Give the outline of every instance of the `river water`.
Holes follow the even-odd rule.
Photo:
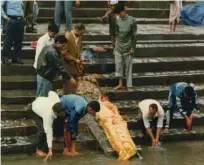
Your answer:
[[[117,161],[115,157],[106,157],[102,152],[93,150],[87,150],[83,148],[80,152],[84,155],[83,156],[71,157],[66,157],[58,153],[53,156],[52,160],[48,161],[47,163],[43,162],[41,158],[35,156],[34,154],[30,156],[24,155],[20,155],[2,156],[2,165],[46,165],[44,164],[53,165],[204,165],[204,141],[185,141],[187,142],[167,143],[161,145],[165,150],[152,149],[146,146],[142,147],[143,148],[142,155],[144,160],[139,160],[138,158],[134,158],[128,161],[124,162]]]

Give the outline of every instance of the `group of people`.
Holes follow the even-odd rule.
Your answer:
[[[37,76],[37,86],[36,99],[32,104],[32,109],[35,114],[35,121],[38,128],[37,154],[40,156],[46,156],[46,160],[52,157],[53,125],[54,120],[59,116],[63,117],[64,127],[64,155],[72,156],[79,155],[76,151],[76,139],[78,132],[78,121],[87,113],[95,116],[96,112],[100,112],[100,105],[98,101],[88,101],[88,99],[82,96],[76,95],[78,81],[79,77],[84,75],[83,61],[81,59],[81,53],[83,48],[82,37],[86,27],[81,23],[76,24],[72,30],[71,15],[72,7],[81,5],[78,1],[56,1],[55,20],[48,25],[47,33],[40,37],[37,43],[34,66]],[[116,76],[119,80],[119,84],[115,87],[115,91],[123,88],[123,78],[125,72],[126,82],[126,87],[128,91],[132,91],[132,61],[136,46],[136,40],[137,26],[135,18],[127,15],[128,2],[113,0],[108,1],[110,9],[102,19],[102,21],[109,21],[110,35],[114,51]],[[24,14],[22,5],[22,1],[5,1],[2,5],[2,16],[7,23],[5,25],[5,37],[3,49],[2,63],[9,65],[8,53],[14,44],[15,56],[12,57],[12,62],[15,63],[23,64],[19,57],[22,46],[24,26]],[[195,133],[192,128],[192,118],[194,110],[198,110],[197,101],[197,95],[193,87],[189,83],[175,83],[170,87],[169,98],[169,109],[167,113],[167,119],[165,132],[168,133],[168,129],[172,123],[174,109],[177,108],[185,119],[185,129],[191,133]],[[148,99],[139,103],[142,134],[148,133],[151,138],[153,147],[158,144],[165,114],[161,105],[155,100]],[[63,94],[60,98],[57,93],[53,92],[53,82],[61,74],[63,81]],[[60,27],[61,15],[63,11],[63,6],[66,19],[66,31],[64,35],[58,35]],[[157,128],[155,137],[153,133],[149,121],[153,119],[153,125]]]
[[[192,83],[180,82],[171,85],[169,90],[168,103],[168,107],[166,113],[164,111],[162,107],[158,101],[152,99],[148,99],[144,100],[139,103],[139,111],[138,118],[142,129],[141,133],[141,137],[147,134],[151,137],[152,142],[152,146],[158,145],[159,143],[159,138],[161,134],[163,126],[164,128],[163,134],[164,133],[169,133],[169,128],[171,128],[173,123],[173,116],[174,112],[179,112],[182,116],[184,119],[184,129],[185,133],[196,134],[195,130],[193,130],[192,125],[193,114],[195,113],[199,113],[197,94]],[[166,122],[165,124],[163,123],[164,119],[165,118],[166,118]],[[155,137],[154,135],[155,132]]]

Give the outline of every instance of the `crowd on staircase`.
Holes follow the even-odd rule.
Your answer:
[[[76,91],[79,78],[84,75],[84,60],[81,60],[81,55],[83,48],[83,41],[82,37],[85,31],[85,27],[82,23],[78,23],[72,27],[72,10],[73,6],[77,7],[81,6],[79,1],[56,1],[55,9],[54,20],[49,23],[46,33],[38,39],[36,50],[34,66],[37,74],[37,88],[36,99],[32,104],[32,109],[36,115],[36,123],[38,130],[37,154],[47,159],[52,157],[52,150],[53,130],[52,125],[54,120],[59,116],[61,111],[65,111],[65,126],[66,130],[64,135],[65,141],[63,154],[69,156],[79,155],[76,151],[76,139],[78,131],[78,121],[87,113],[94,116],[100,109],[100,105],[98,101],[88,101],[86,98],[76,95]],[[123,77],[126,77],[126,85],[127,91],[131,92],[133,87],[132,82],[132,62],[136,47],[137,22],[135,18],[127,14],[127,9],[130,4],[130,1],[124,2],[115,0],[111,0],[107,2],[111,9],[102,18],[103,22],[109,22],[110,34],[111,41],[114,48],[115,64],[115,75],[118,79],[118,85],[113,89],[118,90],[123,89]],[[24,26],[26,26],[25,33],[36,33],[37,30],[34,28],[33,11],[33,5],[37,2],[29,1],[3,1],[1,7],[1,13],[4,20],[4,28],[5,38],[3,48],[2,63],[8,65],[12,64],[7,57],[13,45],[15,55],[12,56],[12,63],[23,64],[23,62],[20,58],[24,33]],[[184,82],[178,82],[170,86],[169,95],[169,110],[166,115],[167,119],[165,132],[168,133],[172,123],[174,109],[176,108],[185,119],[185,129],[192,134],[196,133],[192,128],[192,121],[193,113],[199,111],[197,103],[197,93],[192,85]],[[163,108],[157,100],[147,99],[139,102],[142,136],[147,133],[151,138],[152,142],[152,146],[158,145],[161,132],[164,125],[163,121],[165,114]],[[170,17],[171,31],[175,31],[176,26],[180,15],[180,2],[176,1],[170,4]],[[63,78],[63,95],[60,99],[57,94],[53,91],[53,82],[60,74]],[[58,35],[60,28],[62,14],[64,14],[66,27],[65,31],[65,35]],[[152,120],[153,128],[156,128],[156,137],[153,130],[149,120]],[[95,51],[105,51],[102,49],[95,49]],[[172,30],[172,23],[174,26]],[[24,20],[26,17],[26,23]]]

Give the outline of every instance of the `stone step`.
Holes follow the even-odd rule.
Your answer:
[[[36,148],[36,137],[34,136],[29,137],[21,136],[17,136],[19,137],[14,137],[17,141],[17,143],[13,144],[2,144],[1,147],[1,151],[2,155],[10,154],[23,153],[30,154],[35,152]],[[195,126],[194,129],[197,133],[195,135],[187,134],[183,132],[183,128],[171,129],[170,130],[170,134],[161,134],[161,142],[168,142],[186,140],[204,140],[204,127],[202,126]],[[93,151],[93,149],[99,148],[97,143],[95,139],[92,135],[88,134],[83,134],[79,133],[77,140],[77,142],[88,148],[91,147]],[[146,144],[147,142],[151,143],[150,142],[147,138],[143,139],[137,135],[141,132],[138,130],[130,130],[130,133],[133,140],[137,145],[137,146],[141,144]],[[61,144],[53,144],[53,148],[54,152],[62,152],[63,147],[63,143],[59,143]],[[5,140],[11,138],[9,137],[4,137]],[[78,148],[82,145],[78,146],[76,147]]]
[[[147,98],[158,99],[164,99],[168,98],[169,90],[169,86],[159,85],[148,85],[144,86],[141,86],[133,87],[133,91],[131,92],[129,92],[126,90],[125,89],[116,91],[112,88],[110,87],[101,87],[101,89],[105,95],[109,96],[110,100],[114,101],[131,100],[142,100]],[[204,96],[204,84],[197,84],[195,88],[197,92],[199,97]],[[3,96],[3,93],[2,94]]]
[[[16,120],[22,118],[28,119],[32,119],[33,117],[33,113],[29,113],[31,112],[26,109],[27,104],[11,104],[7,105],[1,105],[1,118],[4,120]],[[125,101],[121,100],[123,101],[113,101],[113,102],[118,108],[121,115],[136,115],[138,112],[138,103],[142,100],[129,100]],[[204,101],[203,103],[204,97],[199,97],[198,100],[199,107],[200,111],[204,113]],[[165,110],[167,110],[168,100],[164,99],[160,99],[156,101],[159,101]]]
[[[1,136],[25,136],[36,135],[37,131],[37,128],[33,119],[22,119],[22,118],[20,119],[13,120],[5,119],[1,120]],[[81,119],[79,123],[79,131],[82,132],[86,132],[88,131],[88,127],[84,120],[85,119]],[[31,111],[27,113],[34,113]]]
[[[113,102],[118,108],[121,115],[131,115],[136,114],[134,115],[138,114],[138,103],[143,100],[123,100],[121,101],[113,101]],[[161,104],[165,111],[168,109],[168,100],[166,99],[158,99],[157,101]],[[204,107],[203,109],[204,103],[203,104],[204,97],[199,97],[198,99],[198,103],[200,111],[203,113],[204,113]],[[200,115],[204,117],[204,114]],[[2,113],[3,115],[3,112]]]
[[[153,72],[137,73],[133,73],[133,84],[134,86],[141,85],[150,85],[150,81],[152,85],[168,85],[177,82],[181,81],[199,83],[204,82],[203,78],[204,74],[204,70],[192,70],[190,71],[182,71],[162,72]],[[14,89],[31,90],[36,89],[37,82],[36,81],[36,76],[26,76],[28,75],[22,76],[15,75],[13,76],[2,76],[1,89],[4,90],[16,90]],[[100,74],[98,80],[99,85],[100,87],[105,86],[113,87],[117,85],[118,83],[118,79],[119,78],[115,77],[115,73],[110,73],[112,74]],[[62,78],[60,77],[55,81],[54,85],[54,89],[58,89],[62,87]]]
[[[181,43],[179,43],[153,44],[144,43],[146,44],[139,44],[139,42],[136,46],[136,57],[141,57],[139,58],[146,57],[184,57],[203,56],[204,54],[204,44],[202,43],[185,43],[187,44]],[[105,52],[96,52],[93,54],[97,57],[95,58],[113,58],[113,49],[111,45],[109,44],[90,44],[84,46],[84,49],[92,49],[92,48],[97,46],[102,47],[108,51]],[[30,46],[23,46],[21,57],[27,59],[34,59],[36,50]],[[11,58],[14,53],[15,52],[13,52],[12,51],[9,55]]]
[[[168,96],[169,90],[169,86],[159,85],[147,85],[145,86],[139,86],[133,87],[133,91],[131,92],[127,92],[126,90],[122,90],[116,91],[111,87],[101,87],[102,93],[108,95],[112,101],[132,100],[142,100],[147,98],[160,99],[166,99]],[[9,104],[27,104],[31,102],[35,99],[36,90],[2,90],[1,97],[1,103],[6,105]],[[204,84],[196,84],[196,87],[195,87],[199,97],[204,96]]]
[[[127,116],[125,117],[130,119],[126,119],[128,124],[128,129],[131,130],[137,129],[141,129],[141,124],[137,122],[139,122],[137,118],[137,115],[135,114],[134,114],[125,115]],[[178,112],[174,113],[174,115],[172,124],[172,128],[180,128],[184,127],[184,123],[185,123],[184,119],[179,112]],[[204,126],[204,113],[200,113],[198,114],[194,114],[193,119],[193,125],[196,126]],[[164,120],[164,126],[165,124],[165,118]]]
[[[169,19],[167,18],[136,18],[137,24],[169,24]],[[101,17],[87,17],[89,18],[83,17],[72,17],[72,21],[73,23],[77,23],[79,22],[85,24],[101,24]],[[53,20],[53,17],[39,17],[37,21],[37,23],[44,23],[49,22]],[[179,25],[183,25],[183,22],[181,21],[180,20]],[[64,23],[63,20],[62,23]]]
[[[35,152],[36,150],[36,139],[37,139],[36,135],[31,135],[33,136],[19,136],[9,137],[7,136],[3,137],[4,141],[8,141],[10,139],[15,139],[17,142],[13,144],[11,144],[1,143],[1,151],[2,155],[13,154],[20,154],[24,153],[27,154],[31,154]],[[83,147],[89,148],[96,149],[97,144],[95,139],[91,134],[83,133],[79,133],[76,141],[77,143],[77,148],[80,149],[85,148]],[[64,145],[63,143],[53,143],[53,151],[56,152],[62,152]]]
[[[169,16],[169,9],[148,8],[129,8],[127,12],[130,15],[136,18],[168,18]],[[101,17],[105,15],[105,13],[110,9],[108,8],[86,8],[80,7],[82,8],[74,8],[72,12],[73,17],[81,17],[85,18],[94,17]],[[54,15],[54,12],[55,8],[41,8],[40,6],[39,14],[38,18],[43,17],[51,17],[51,19]]]
[[[195,56],[197,57],[175,57],[153,58],[133,58],[133,73],[152,72],[176,71],[178,70],[182,71],[193,70],[200,70],[204,69],[203,60],[204,62],[204,57],[199,57]],[[96,61],[88,62],[84,65],[85,71],[85,73],[89,73],[106,74],[115,72],[115,67],[114,60],[115,59],[111,58],[100,59],[98,58]],[[13,64],[11,68],[11,66],[2,65],[2,76],[27,75],[33,75],[35,74],[35,70],[33,67],[33,60],[24,60],[25,64],[21,65]]]
[[[137,26],[137,39],[138,41],[143,40],[147,41],[152,40],[203,40],[204,36],[203,28],[201,27],[192,27],[183,25],[179,25],[175,33],[170,33],[169,30],[169,25],[159,24],[160,25],[152,24],[148,25],[140,24],[138,25]],[[84,41],[110,41],[109,32],[109,25],[107,24],[85,24],[86,30],[84,36]],[[38,38],[47,32],[47,23],[43,24],[38,24],[35,26],[38,30],[38,34],[26,33],[24,35],[24,41],[33,41],[38,40]],[[64,34],[65,25],[63,24],[62,23],[60,30],[60,34]],[[4,35],[1,35],[2,39],[3,41],[4,39]]]
[[[204,43],[204,40],[146,40],[148,41],[144,40],[139,40],[141,41],[137,41],[136,44],[151,44],[149,45],[154,44],[191,44],[200,43]],[[102,46],[107,45],[111,47],[112,44],[111,41],[83,41],[84,48],[88,47],[90,45]],[[32,41],[23,41],[22,45],[24,46],[22,47],[28,46],[28,49],[31,45]],[[1,43],[1,46],[3,46],[3,40]]]
[[[148,8],[169,9],[169,2],[167,1],[132,1],[130,5],[130,7],[135,8]],[[107,1],[80,1],[81,5],[81,7],[86,8],[108,8],[108,6]],[[42,7],[49,7],[51,8],[55,7],[55,1],[39,1],[39,6]]]

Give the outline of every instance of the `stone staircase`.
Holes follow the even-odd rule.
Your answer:
[[[179,25],[176,33],[169,33],[168,18],[168,14],[169,2],[153,1],[138,1],[134,2],[128,12],[137,18],[138,24],[138,37],[136,55],[133,60],[133,82],[134,88],[133,92],[128,92],[124,90],[118,91],[114,91],[112,87],[117,85],[117,80],[114,74],[114,57],[112,54],[112,48],[108,32],[108,24],[100,24],[100,17],[104,14],[108,7],[104,1],[92,2],[82,1],[82,7],[73,10],[73,22],[81,22],[86,23],[86,32],[84,38],[84,48],[90,49],[94,46],[101,46],[108,50],[104,53],[95,53],[95,60],[86,64],[85,69],[87,74],[95,73],[99,74],[99,84],[103,92],[109,96],[112,102],[117,105],[122,115],[126,116],[129,130],[136,144],[142,144],[145,142],[137,136],[138,134],[137,114],[138,110],[137,104],[140,100],[151,98],[159,100],[166,110],[167,105],[168,89],[169,85],[175,82],[182,81],[192,82],[196,84],[196,89],[199,96],[199,102],[202,111],[204,106],[204,28],[199,28],[187,27],[183,25]],[[54,11],[54,1],[44,1],[40,3],[40,15],[38,21],[38,34],[25,34],[23,48],[22,57],[25,63],[23,66],[19,65],[6,66],[2,65],[1,72],[1,105],[1,117],[2,115],[1,126],[2,136],[6,142],[12,137],[16,139],[17,143],[12,144],[2,143],[2,154],[11,153],[32,153],[35,149],[36,134],[37,130],[32,119],[32,113],[23,108],[35,99],[36,82],[35,71],[32,65],[34,61],[35,49],[30,47],[30,42],[36,40],[46,32],[47,25],[47,21],[52,18]],[[174,126],[170,135],[162,135],[161,141],[187,140],[204,139],[204,113],[194,115],[194,123],[197,134],[193,136],[182,132],[183,126],[183,120],[179,114],[175,114],[174,119],[175,119]],[[94,148],[98,148],[97,142],[88,128],[86,118],[80,121],[80,133],[77,141],[81,145]],[[54,84],[55,90],[62,87],[61,76]],[[64,144],[55,144],[54,148],[57,152],[62,150]],[[64,32],[64,25],[62,25],[60,33]],[[2,42],[4,37],[2,34]]]

